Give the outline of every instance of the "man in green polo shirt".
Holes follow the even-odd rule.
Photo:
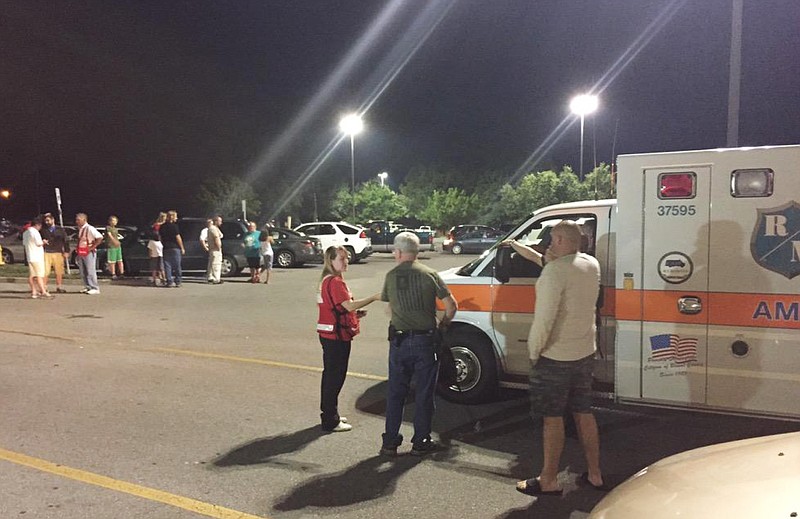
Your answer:
[[[390,303],[391,319],[389,330],[389,373],[385,430],[380,454],[394,457],[403,439],[399,432],[403,416],[403,408],[412,378],[416,379],[414,430],[411,454],[421,456],[436,450],[438,446],[430,437],[434,408],[434,394],[438,370],[438,362],[434,349],[434,333],[437,327],[436,298],[441,299],[446,311],[438,326],[445,327],[451,322],[457,309],[457,304],[446,285],[435,271],[416,261],[420,243],[417,236],[409,232],[401,232],[395,237],[393,254],[398,265],[387,274],[380,300]]]

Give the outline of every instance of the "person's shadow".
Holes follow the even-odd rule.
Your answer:
[[[423,458],[407,455],[394,458],[376,456],[366,459],[347,469],[337,473],[318,476],[297,487],[275,504],[273,508],[280,511],[298,510],[307,507],[331,508],[347,506],[388,496],[394,492],[398,478],[421,462]]]
[[[291,433],[258,439],[237,447],[213,461],[212,466],[221,468],[262,464],[278,463],[276,457],[298,451],[325,434],[318,425],[317,425]],[[280,465],[287,465],[283,461]]]

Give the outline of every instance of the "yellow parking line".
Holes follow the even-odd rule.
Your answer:
[[[302,365],[252,358],[233,356],[228,355],[168,348],[152,348],[151,351],[157,351],[192,356],[217,359],[238,362],[252,363],[257,364],[321,373],[323,369],[319,367]],[[352,377],[378,381],[384,381],[389,380],[385,377],[348,371],[347,375]]]
[[[3,460],[78,481],[133,495],[138,497],[172,506],[217,519],[269,519],[264,517],[253,515],[216,505],[207,503],[155,489],[68,467],[0,448],[0,460]]]
[[[71,342],[76,342],[76,339],[71,338],[67,337],[43,334],[39,333],[15,330],[4,329],[0,329],[0,333],[16,334],[34,337],[53,339],[66,341]]]

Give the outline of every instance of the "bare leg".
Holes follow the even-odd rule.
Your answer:
[[[34,277],[33,276],[29,276],[28,280],[32,295],[36,295],[38,294],[37,289],[37,284]]]
[[[559,486],[557,480],[560,458],[563,450],[565,439],[564,425],[562,417],[544,417],[543,422],[543,466],[539,478],[540,487],[545,491],[558,490]]]
[[[40,277],[34,277],[34,282],[38,288],[40,294],[45,294],[48,292],[47,291],[44,285],[43,279]]]
[[[600,464],[599,432],[595,417],[590,413],[573,413],[578,433],[584,452],[587,465],[589,482],[593,485],[598,486],[603,486],[603,482]]]
[[[118,270],[119,276],[123,276],[124,274],[124,266],[123,262],[117,262],[118,264]]]
[[[264,284],[269,284],[271,276],[272,270],[270,269],[271,270],[266,270],[266,278],[264,282]]]

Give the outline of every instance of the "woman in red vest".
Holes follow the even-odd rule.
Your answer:
[[[323,372],[321,384],[321,421],[322,429],[329,432],[343,432],[353,429],[346,419],[338,414],[338,396],[345,381],[351,348],[352,338],[359,333],[359,318],[364,316],[367,312],[360,309],[375,301],[380,300],[380,293],[358,300],[354,300],[343,278],[348,266],[348,254],[344,247],[331,246],[325,251],[322,277],[318,297],[319,315],[317,327],[323,351]]]

